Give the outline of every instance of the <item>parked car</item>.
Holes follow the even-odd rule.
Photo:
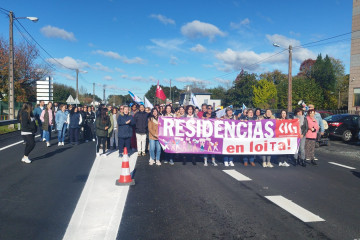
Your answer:
[[[354,138],[358,137],[359,129],[359,115],[345,114],[339,114],[335,115],[332,115],[325,118],[325,119],[328,123],[329,127],[329,132],[330,136],[339,137],[343,139],[343,141],[347,142],[353,139]]]
[[[333,115],[333,113],[327,111],[323,111],[319,110],[321,111],[317,111],[319,114],[320,112],[320,114],[323,119],[329,116]]]

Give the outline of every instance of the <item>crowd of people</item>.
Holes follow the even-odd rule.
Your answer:
[[[107,151],[113,151],[118,149],[120,158],[125,147],[133,152],[137,152],[138,156],[145,156],[149,153],[149,164],[159,166],[163,163],[173,165],[175,159],[185,164],[190,158],[194,166],[200,156],[206,167],[210,158],[212,166],[217,166],[217,161],[222,161],[226,167],[234,166],[234,162],[242,160],[244,166],[255,166],[255,160],[259,159],[263,167],[272,168],[274,162],[285,167],[290,166],[289,161],[296,165],[306,166],[306,162],[316,166],[315,145],[318,136],[324,134],[324,126],[320,114],[316,112],[314,106],[310,104],[307,111],[302,108],[297,108],[294,112],[294,118],[299,119],[301,136],[298,153],[294,155],[266,155],[262,156],[248,155],[209,155],[174,153],[167,153],[162,150],[158,137],[158,120],[160,116],[178,118],[200,118],[204,119],[217,118],[216,113],[211,105],[203,104],[200,109],[191,105],[178,107],[174,110],[171,104],[165,105],[156,105],[153,109],[147,108],[143,105],[134,104],[130,106],[124,105],[117,107],[101,105],[96,109],[92,106],[77,106],[62,104],[50,103],[46,104],[42,100],[34,110],[30,103],[25,103],[19,113],[19,120],[21,124],[21,134],[26,145],[22,162],[32,163],[28,156],[35,146],[35,136],[38,127],[40,135],[40,141],[46,142],[46,146],[50,147],[51,132],[57,130],[58,147],[64,146],[66,137],[69,139],[69,144],[78,145],[80,141],[85,142],[96,141],[96,155],[107,157]],[[246,121],[251,120],[276,119],[271,110],[267,108],[263,113],[260,108],[252,109],[245,109],[236,116],[229,106],[221,118],[226,119]],[[280,113],[279,119],[288,119],[290,114],[283,109]],[[102,153],[99,152],[102,147]]]

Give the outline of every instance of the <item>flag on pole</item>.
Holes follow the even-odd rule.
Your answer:
[[[242,109],[243,110],[247,108],[243,102]]]
[[[199,105],[197,100],[194,94],[192,92],[191,94],[191,104],[199,108],[200,109],[201,108],[200,105]]]
[[[145,107],[149,107],[151,110],[153,107],[153,106],[150,102],[146,97],[144,97]]]
[[[135,101],[138,105],[139,104],[145,105],[144,104],[140,98],[132,93],[133,92],[128,91],[128,92],[132,98],[134,102]]]
[[[162,100],[165,100],[166,98],[166,96],[159,84],[159,82],[158,80],[156,92],[156,97],[157,97]]]

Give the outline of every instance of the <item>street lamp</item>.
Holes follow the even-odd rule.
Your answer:
[[[287,113],[292,112],[292,45],[289,45],[288,49],[289,53],[288,71],[288,106],[287,110],[289,112]],[[287,49],[282,47],[279,44],[273,43],[274,48],[275,47],[279,47],[285,49]]]
[[[36,22],[39,20],[37,17],[20,17],[16,18],[13,12],[11,10],[9,13],[9,22],[10,20],[9,29],[9,47],[10,49],[9,54],[10,52],[9,59],[9,95],[8,99],[9,107],[9,119],[12,120],[15,118],[14,99],[14,52],[13,31],[13,21],[17,19],[27,19]]]

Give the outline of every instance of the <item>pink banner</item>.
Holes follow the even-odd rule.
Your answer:
[[[299,119],[281,120],[276,120],[272,119],[268,120],[249,121],[218,119],[177,118],[159,117],[159,141],[164,151],[170,153],[212,154],[255,155],[290,154],[297,153],[300,137]]]

